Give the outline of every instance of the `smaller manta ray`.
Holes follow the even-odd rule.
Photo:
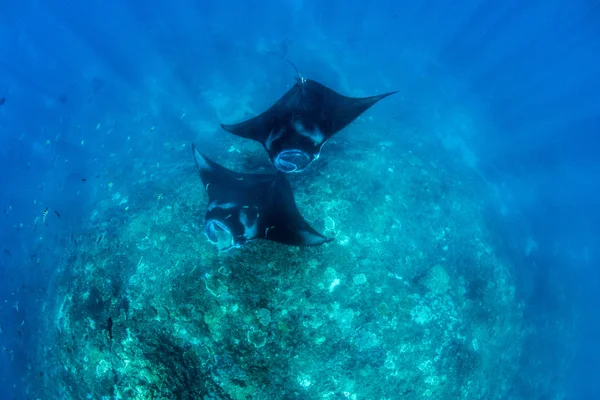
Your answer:
[[[275,168],[285,173],[301,172],[308,168],[312,162],[319,158],[321,148],[330,137],[344,128],[380,100],[396,92],[361,98],[346,97],[315,81],[303,78],[298,73],[297,83],[270,108],[261,114],[246,121],[231,125],[221,124],[223,129],[238,136],[260,142],[266,149]]]
[[[259,174],[237,173],[218,164],[201,154],[193,144],[193,153],[200,177],[208,195],[208,207],[204,222],[204,231],[209,240],[216,245],[219,251],[226,251],[243,245],[247,242],[257,239],[264,239],[295,246],[316,246],[333,240],[322,235],[312,228],[303,218],[297,208],[291,187],[283,174]]]

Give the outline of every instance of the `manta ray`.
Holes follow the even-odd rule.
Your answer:
[[[326,141],[353,121],[364,112],[380,100],[397,92],[395,91],[370,97],[354,98],[344,96],[316,81],[304,78],[298,74],[297,83],[266,111],[259,115],[243,122],[235,124],[221,124],[223,129],[238,136],[260,142],[265,148],[274,167],[285,174],[304,171],[319,157],[321,149]]]
[[[334,240],[324,236],[311,227],[304,219],[297,208],[291,186],[282,173],[270,174],[237,173],[222,166],[201,154],[193,144],[193,153],[200,177],[208,196],[208,206],[204,221],[204,232],[209,240],[216,245],[219,251],[227,251],[241,246],[250,241],[264,239],[294,246],[314,246],[323,244]]]

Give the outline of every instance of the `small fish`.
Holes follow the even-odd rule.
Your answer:
[[[101,240],[102,242],[103,236],[102,234],[98,237],[97,244],[100,244]]]
[[[44,224],[46,223],[46,219],[48,214],[48,207],[46,207],[42,215],[42,223]]]
[[[107,321],[107,328],[109,339],[113,340],[113,330],[112,332],[113,326],[113,322],[112,317],[109,317]]]
[[[4,252],[6,256],[11,257],[12,257],[11,253],[8,249],[4,249]]]
[[[4,104],[6,100],[6,99],[7,98],[3,97],[1,98],[0,99],[0,106]]]
[[[54,212],[57,216],[59,220],[61,217],[60,213],[58,211],[54,210]]]
[[[86,178],[82,178],[81,181],[85,182],[88,180]]]

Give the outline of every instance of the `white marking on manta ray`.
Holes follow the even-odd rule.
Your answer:
[[[312,132],[305,129],[301,122],[298,121],[294,123],[294,127],[297,133],[312,140],[315,145],[319,145],[322,144],[325,138],[323,133],[316,127]]]
[[[244,227],[244,231],[243,236],[246,240],[250,240],[257,236],[257,232],[258,218],[256,218],[254,224],[249,225],[248,213],[245,208],[240,211],[240,222]]]
[[[274,226],[269,226],[271,227],[267,227],[265,230],[265,232],[264,237],[267,238],[268,232],[272,229],[276,227]]]
[[[214,209],[215,208],[228,209],[232,209],[238,206],[237,205],[237,204],[233,202],[221,203],[215,200],[208,205],[208,211],[210,211]]]
[[[265,142],[265,148],[268,150],[270,150],[273,142],[279,139],[283,136],[283,130],[281,130],[277,132],[272,131],[270,132],[268,137],[266,141]]]
[[[207,161],[204,156],[203,157],[195,148],[194,152],[195,160],[199,169],[202,170],[210,170],[211,168],[210,164]]]
[[[323,238],[310,232],[304,230],[300,230],[302,231],[299,231],[299,235],[304,242],[305,243],[309,245],[318,245],[324,242]]]

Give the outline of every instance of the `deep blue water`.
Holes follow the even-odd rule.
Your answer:
[[[182,1],[175,2],[117,1],[25,1],[0,3],[0,98],[6,99],[0,107],[0,247],[0,397],[26,399],[26,371],[41,362],[32,351],[44,337],[40,323],[45,292],[74,230],[95,210],[107,174],[132,178],[146,166],[127,161],[136,154],[156,154],[147,160],[148,165],[162,161],[161,147],[164,142],[192,141],[216,136],[219,121],[241,116],[225,107],[249,81],[265,97],[252,107],[265,106],[282,92],[293,75],[289,65],[266,52],[285,54],[307,75],[324,82],[342,92],[358,86],[363,93],[399,90],[399,106],[382,105],[378,115],[390,115],[398,125],[427,121],[425,134],[437,137],[497,191],[498,205],[507,221],[515,225],[500,234],[525,261],[515,275],[532,321],[538,316],[560,319],[569,314],[575,326],[572,339],[576,352],[561,399],[600,399],[600,322],[598,316],[600,277],[600,66],[600,4],[592,1],[327,1]],[[560,365],[559,354],[531,354],[525,356]],[[125,188],[129,182],[109,182]],[[44,209],[50,210],[43,225]]]

